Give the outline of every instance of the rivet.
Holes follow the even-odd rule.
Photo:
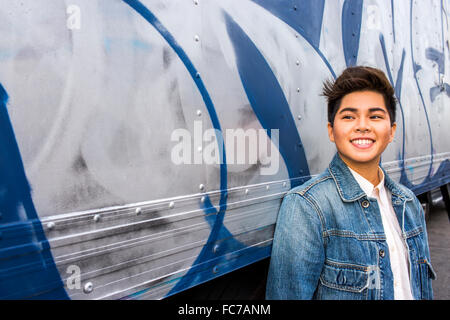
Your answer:
[[[169,207],[170,209],[174,208],[175,204],[173,201],[169,203]]]
[[[204,197],[203,195],[200,200],[202,204],[203,203],[204,203],[206,199],[205,195]]]
[[[55,227],[55,223],[54,222],[50,222],[47,224],[47,228],[50,230],[54,228]]]
[[[218,267],[216,266],[214,266],[212,271],[214,272],[212,273],[217,273],[218,271]]]
[[[219,245],[217,244],[215,245],[214,245],[213,249],[213,253],[216,253],[218,251],[219,247]]]
[[[199,187],[199,188],[202,192],[205,188],[204,184],[200,184]]]
[[[296,65],[300,65],[300,61],[298,59],[296,62]]]
[[[287,182],[283,182],[283,187],[286,187],[287,184],[285,183]]]
[[[136,207],[135,213],[138,215],[140,215],[142,211],[142,210],[139,206],[137,209]]]
[[[196,35],[195,34],[194,39],[197,43],[199,41],[199,37],[200,36]]]
[[[301,115],[299,115],[297,116],[298,120],[301,120],[302,119]]]
[[[92,292],[93,290],[93,286],[92,282],[88,282],[84,285],[83,289],[84,293],[88,294]]]
[[[297,7],[295,6],[293,8],[295,12],[297,9]]]
[[[296,33],[295,36],[297,38],[300,36]]]
[[[201,116],[202,114],[201,110],[197,110],[197,116]]]
[[[98,222],[100,219],[100,215],[99,214],[95,214],[93,218],[95,222]]]
[[[198,152],[202,152],[202,146],[200,146],[197,148]]]
[[[245,188],[245,195],[248,195],[249,191],[248,187],[246,190]]]
[[[197,5],[198,5],[199,1],[198,3],[198,0],[194,0],[194,4]]]
[[[297,88],[297,92],[300,92],[300,88]]]
[[[196,78],[199,78],[200,77],[200,73],[198,71],[196,74]]]
[[[270,186],[268,184],[266,187],[266,190],[269,190],[270,188]]]

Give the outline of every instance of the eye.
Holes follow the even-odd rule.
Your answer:
[[[384,117],[380,115],[373,115],[369,118],[374,119],[384,119]]]
[[[341,118],[344,119],[353,119],[353,116],[349,115],[345,115]]]

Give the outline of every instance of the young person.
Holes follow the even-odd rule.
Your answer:
[[[288,192],[281,205],[275,231],[266,292],[266,299],[433,299],[431,280],[436,277],[431,265],[424,215],[421,205],[412,191],[391,179],[380,165],[381,154],[393,139],[396,130],[395,115],[396,101],[393,88],[382,71],[369,67],[349,67],[333,82],[325,81],[323,92],[328,102],[328,132],[330,140],[336,144],[337,152],[326,170],[317,176]]]

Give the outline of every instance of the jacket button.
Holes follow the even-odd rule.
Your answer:
[[[379,254],[381,258],[384,258],[385,256],[385,252],[382,248],[380,251],[379,249]]]
[[[368,200],[363,200],[361,204],[363,208],[365,208],[369,207],[370,204]]]

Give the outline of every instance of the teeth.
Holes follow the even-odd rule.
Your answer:
[[[373,143],[372,140],[364,139],[358,139],[356,140],[352,140],[352,142],[356,144],[363,145],[371,144]]]

